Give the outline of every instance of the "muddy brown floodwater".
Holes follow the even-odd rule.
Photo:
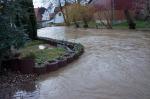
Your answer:
[[[38,36],[44,37],[55,38],[63,40],[67,40],[75,42],[79,42],[85,46],[85,53],[76,61],[68,65],[67,67],[63,68],[56,72],[52,72],[52,73],[39,76],[36,82],[38,86],[39,93],[38,95],[39,99],[150,99],[150,32],[125,30],[109,30],[101,29],[103,30],[91,29],[79,29],[63,27],[46,27],[48,28],[38,29]],[[34,95],[33,97],[27,98],[28,99],[34,99]]]
[[[83,56],[78,60],[64,68],[56,72],[50,74],[44,75],[39,77],[40,91],[40,99],[150,99],[150,32],[135,31],[127,30],[107,30],[85,29],[78,29],[62,27],[49,27],[38,30],[38,35],[43,37],[47,37],[74,41],[79,42],[85,46],[85,52]]]

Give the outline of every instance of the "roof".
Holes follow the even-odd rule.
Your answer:
[[[36,19],[37,21],[41,21],[42,20],[42,16],[39,12],[39,8],[34,8]]]
[[[54,19],[55,15],[61,11],[60,7],[55,7],[53,10],[52,8],[53,12],[54,13],[50,12],[49,13],[49,19],[50,17],[49,21],[50,20]]]

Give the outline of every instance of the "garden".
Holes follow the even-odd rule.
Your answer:
[[[0,24],[1,28],[0,29],[1,33],[0,38],[1,45],[0,46],[0,71],[3,75],[3,72],[7,72],[8,70],[15,71],[19,71],[22,73],[35,73],[39,74],[44,73],[51,71],[57,70],[60,67],[62,67],[68,63],[69,63],[82,54],[84,49],[82,45],[65,41],[61,41],[52,39],[42,38],[37,37],[37,32],[36,28],[37,24],[36,23],[36,19],[34,13],[33,4],[32,0],[26,1],[27,0],[22,0],[20,1],[4,1],[0,3],[0,14],[1,14],[0,18],[1,22]],[[26,15],[22,14],[26,12]],[[18,7],[13,7],[16,6]]]

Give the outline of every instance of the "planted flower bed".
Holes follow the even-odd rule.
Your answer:
[[[24,48],[20,50],[21,54],[18,58],[12,61],[8,62],[9,64],[6,65],[13,64],[11,67],[12,70],[18,70],[22,73],[32,73],[43,74],[47,72],[55,71],[62,67],[66,66],[69,62],[70,63],[74,60],[78,58],[84,51],[84,47],[80,44],[72,43],[70,42],[53,39],[44,38],[40,38],[40,40],[36,42],[33,42],[29,44]],[[62,47],[59,46],[62,45]],[[54,46],[51,46],[52,45]]]

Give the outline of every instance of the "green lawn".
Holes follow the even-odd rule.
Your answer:
[[[88,22],[89,29],[90,28],[96,28],[96,25],[94,21],[92,21]],[[84,24],[81,20],[81,22],[78,22],[80,28],[84,28]],[[75,26],[74,23],[72,23],[70,24]]]
[[[145,28],[150,28],[150,23],[149,22],[141,21],[135,21],[136,25],[136,28],[140,29]],[[121,23],[113,25],[113,28],[116,29],[128,29],[128,23],[126,22],[122,22],[124,23]]]
[[[27,43],[25,47],[20,49],[21,54],[21,58],[30,58],[35,59],[36,63],[41,64],[42,64],[47,61],[50,61],[61,56],[65,53],[65,49],[61,48],[52,47],[48,47],[42,50],[43,49],[39,49],[39,45],[45,45],[45,43],[41,41],[34,41]]]
[[[136,26],[137,29],[141,29],[144,28],[142,29],[146,28],[150,28],[150,22],[146,21],[147,22],[143,21],[135,21],[136,25]],[[128,23],[126,22],[121,22],[123,23],[114,24],[113,27],[115,29],[128,29]],[[89,28],[96,28],[96,23],[94,21],[90,21],[89,23],[88,21]],[[83,28],[84,23],[82,22],[78,22],[78,23],[81,29],[82,28]],[[70,25],[75,25],[73,23]],[[99,28],[101,28],[100,25]],[[104,28],[104,27],[105,26],[101,27]],[[101,24],[101,26],[102,26],[102,25]]]
[[[34,46],[35,45],[44,44],[46,42],[38,40],[34,40],[32,41],[28,41],[25,45],[25,47]]]

